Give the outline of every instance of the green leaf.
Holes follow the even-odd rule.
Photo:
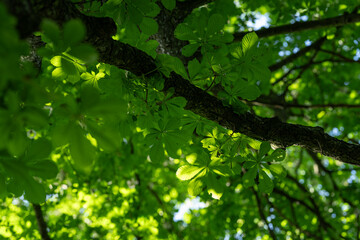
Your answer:
[[[176,0],[161,0],[162,3],[165,8],[171,11],[172,10],[176,7]]]
[[[110,152],[115,151],[120,149],[122,139],[115,125],[114,126],[109,124],[100,126],[93,122],[88,121],[87,124],[88,129],[91,134],[96,140],[100,148],[101,147],[105,151]]]
[[[183,63],[182,62],[179,58],[164,54],[159,54],[157,57],[157,58],[160,62],[163,68],[167,69],[165,70],[170,70],[182,76],[183,78],[188,79],[188,76]]]
[[[212,198],[219,200],[222,196],[224,191],[224,186],[223,182],[218,179],[216,179],[215,175],[210,173],[207,178],[207,189],[208,193],[212,196]]]
[[[242,178],[244,187],[248,188],[249,187],[253,186],[255,183],[255,181],[254,180],[257,174],[257,169],[258,171],[257,165],[251,168],[244,174]]]
[[[7,143],[7,148],[10,154],[17,157],[21,156],[24,152],[26,148],[28,143],[28,139],[26,137],[25,132],[24,132],[19,129],[13,132],[8,139],[6,145]]]
[[[69,75],[74,75],[78,73],[77,69],[75,67],[73,62],[64,58],[61,58],[61,66],[64,72]]]
[[[32,177],[28,177],[26,182],[24,184],[25,194],[24,198],[33,203],[41,203],[45,202],[46,194],[43,185],[35,181]]]
[[[188,69],[190,78],[191,79],[193,80],[195,76],[199,73],[201,69],[201,65],[197,59],[195,57],[193,60],[189,61],[188,65]]]
[[[91,173],[93,162],[94,162],[95,150],[94,148],[89,141],[84,135],[82,131],[79,126],[74,126],[73,129],[68,130],[69,132],[69,144],[70,152],[76,168],[77,169],[87,174]]]
[[[80,42],[84,39],[86,30],[83,24],[80,20],[76,19],[73,19],[64,24],[64,33],[63,31],[64,38],[64,43],[70,46],[74,45]]]
[[[215,14],[211,15],[208,21],[207,30],[207,32],[206,32],[208,36],[220,31],[223,28],[225,21],[222,15],[218,14]]]
[[[189,57],[193,55],[201,45],[202,44],[196,43],[192,43],[187,45],[182,48],[182,54],[187,57]]]
[[[272,164],[268,166],[268,167],[272,174],[279,178],[282,178],[286,176],[286,172],[284,168],[279,164]]]
[[[152,35],[158,32],[158,25],[156,21],[155,20],[151,18],[145,17],[142,21],[140,25],[140,28],[142,32],[148,35]]]
[[[197,196],[198,195],[202,192],[204,184],[202,180],[200,179],[196,179],[196,178],[194,179],[189,182],[187,190],[188,190],[189,195],[193,196]]]
[[[189,180],[193,178],[201,172],[205,170],[205,167],[201,167],[189,165],[184,165],[179,168],[176,173],[177,178],[184,181],[185,180]]]
[[[102,100],[96,104],[93,105],[86,109],[86,113],[94,117],[104,117],[110,119],[118,118],[122,119],[126,116],[127,112],[127,104],[123,99],[117,98],[113,97],[115,98],[111,98]]]
[[[62,68],[55,68],[52,72],[52,77],[58,80],[64,80],[67,76],[67,75],[63,70]]]
[[[15,197],[20,197],[24,192],[24,188],[23,183],[19,180],[15,178],[16,179],[12,178],[7,185],[7,191],[13,194],[14,194]]]
[[[162,142],[157,142],[151,147],[150,152],[150,158],[152,162],[157,163],[162,163],[165,159],[164,149],[163,146]]]
[[[28,161],[33,162],[49,158],[49,156],[52,150],[52,145],[50,141],[46,139],[42,138],[37,140],[36,140],[31,143],[25,156],[27,162]]]
[[[258,37],[255,32],[251,32],[251,33],[246,34],[242,40],[242,49],[245,54],[251,49],[251,48],[256,47],[256,42],[257,44]]]
[[[49,38],[54,44],[58,44],[60,39],[60,30],[57,24],[53,21],[48,19],[44,19],[41,24],[41,28],[48,39]]]
[[[241,98],[246,99],[250,101],[254,100],[259,97],[261,93],[257,86],[256,86],[245,81],[241,79],[240,79],[236,81],[235,86],[231,89],[227,88],[228,91],[234,95]]]
[[[25,125],[29,128],[34,129],[40,129],[48,125],[49,119],[48,113],[45,112],[44,109],[42,109],[35,107],[27,107],[23,109],[23,110],[19,115],[23,121]]]
[[[98,55],[95,49],[90,45],[84,44],[82,44],[71,48],[71,50],[69,53],[73,56],[81,60],[82,60],[86,63],[91,64],[95,63],[97,61]]]
[[[213,166],[211,168],[213,171],[215,173],[222,176],[228,177],[232,175],[233,175],[233,173],[229,165],[227,164],[223,164],[219,165]]]
[[[43,179],[51,179],[56,177],[58,172],[58,170],[57,166],[53,161],[47,160],[42,160],[44,161],[39,161],[35,163],[31,164],[28,164],[27,166],[29,170],[29,173],[33,176],[39,177]]]
[[[262,192],[267,193],[271,193],[273,191],[274,185],[270,177],[269,177],[262,169],[259,174],[259,190]]]
[[[259,160],[266,154],[270,151],[271,147],[269,142],[262,142],[262,145],[261,143],[258,155],[258,158]]]
[[[6,179],[0,172],[0,199],[4,198],[5,197],[7,193],[6,183]]]
[[[60,67],[62,66],[61,61],[62,61],[62,57],[60,56],[54,56],[50,61],[52,65],[54,65],[56,67]]]
[[[189,40],[196,39],[197,37],[193,32],[193,31],[188,25],[184,23],[179,23],[181,24],[178,24],[174,32],[175,37],[179,39],[180,40]]]
[[[263,159],[267,161],[269,161],[267,162],[274,161],[279,162],[284,160],[286,156],[286,151],[280,148],[279,148],[275,150],[271,155],[266,157],[266,159]]]

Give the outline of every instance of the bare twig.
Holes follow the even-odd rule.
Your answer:
[[[298,58],[305,55],[308,52],[314,49],[316,49],[318,48],[325,42],[326,38],[327,37],[322,37],[320,38],[311,44],[311,45],[304,48],[303,48],[297,52],[290,55],[284,59],[279,62],[269,66],[270,71],[275,71],[288,64],[292,62]]]
[[[274,231],[273,228],[269,226],[269,222],[268,222],[266,217],[263,211],[265,211],[264,210],[261,203],[260,197],[259,197],[257,192],[252,188],[251,189],[255,196],[258,208],[258,211],[260,216],[265,223],[268,229],[270,236],[275,240],[277,239]]]
[[[296,22],[296,23],[262,29],[255,31],[258,37],[268,37],[283,34],[288,34],[308,30],[313,30],[321,28],[335,27],[340,26],[347,24],[359,22],[360,20],[360,14],[354,13],[346,14],[340,16],[318,20],[302,22]],[[234,34],[235,40],[241,40],[248,32],[242,32]]]
[[[46,223],[44,219],[43,212],[42,214],[41,206],[38,204],[32,204],[35,214],[39,229],[40,234],[42,238],[42,240],[49,240],[51,239],[48,234],[48,228]]]

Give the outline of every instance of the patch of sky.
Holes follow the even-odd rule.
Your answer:
[[[293,19],[289,22],[292,24],[296,22],[302,21],[306,21],[308,20],[308,16],[304,15],[300,15],[300,12],[297,12],[295,15],[295,19]]]
[[[288,56],[292,53],[291,52],[287,50],[285,51],[281,51],[277,54],[279,54],[279,56],[283,57],[284,56]]]
[[[356,174],[357,173],[356,170],[352,170],[351,172],[351,176],[347,179],[347,182],[350,184],[354,182],[358,182],[359,180]]]
[[[190,210],[196,210],[201,209],[207,207],[207,204],[203,202],[201,202],[199,197],[195,197],[197,198],[191,199],[187,198],[184,202],[180,204],[180,205],[178,208],[178,213],[177,211],[174,215],[174,221],[180,221],[184,219],[184,214],[186,213],[190,213]]]
[[[253,22],[251,21],[247,21],[246,24],[248,27],[254,29],[252,30],[257,30],[263,27],[268,27],[270,26],[269,21],[270,19],[268,14],[255,13],[255,18],[257,19]]]
[[[344,129],[343,127],[337,128],[336,127],[332,129],[329,133],[330,136],[335,137],[340,136],[342,133]]]
[[[310,46],[312,42],[310,40],[306,40],[305,43],[306,46]]]
[[[359,61],[360,55],[360,49],[356,49],[356,52],[354,58],[353,56],[353,60],[358,61]]]

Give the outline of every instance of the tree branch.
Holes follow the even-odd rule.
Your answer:
[[[87,36],[86,41],[94,46],[97,50],[101,61],[132,72],[137,75],[144,75],[147,77],[165,78],[164,91],[174,88],[174,95],[184,97],[187,101],[186,109],[228,128],[258,140],[271,142],[279,147],[285,148],[294,145],[296,145],[350,164],[360,165],[360,145],[350,144],[332,137],[325,133],[322,128],[316,127],[310,127],[282,122],[277,118],[263,118],[251,113],[238,114],[230,107],[226,106],[218,99],[193,85],[188,81],[173,72],[168,78],[163,76],[156,68],[155,61],[149,56],[140,50],[129,45],[113,40],[111,37],[116,30],[116,26],[112,20],[108,18],[99,18],[84,16],[72,5],[65,1],[53,1],[37,0],[32,2],[31,11],[26,13],[26,9],[17,9],[23,5],[23,1],[17,0],[12,1],[6,0],[7,4],[18,19],[20,35],[24,37],[37,30],[41,19],[47,17],[61,23],[71,18],[80,18],[85,24],[87,28]],[[21,26],[23,22],[28,28]]]
[[[260,197],[259,197],[257,192],[252,188],[251,189],[252,191],[255,196],[257,204],[259,214],[261,218],[265,223],[268,229],[268,231],[272,239],[274,240],[278,239],[276,237],[276,235],[274,231],[273,228],[271,228],[264,213],[264,210],[262,206]]]
[[[293,33],[308,30],[313,30],[321,28],[335,27],[344,25],[352,23],[360,22],[360,14],[354,13],[346,14],[340,16],[318,20],[302,22],[297,22],[293,24],[289,24],[267,28],[262,29],[255,31],[235,33],[233,38],[237,41],[240,41],[245,35],[251,32],[255,32],[258,36],[260,38],[264,37],[268,37],[277,35]]]
[[[262,102],[258,100],[254,101],[241,100],[244,102],[248,104],[259,106],[269,107],[274,108],[282,109],[293,108],[307,109],[324,108],[360,108],[360,104],[348,104],[344,103],[334,104],[330,103],[326,104],[314,104],[310,105],[291,103],[278,103]]]
[[[299,57],[304,55],[311,50],[319,48],[324,42],[326,39],[326,37],[321,37],[323,38],[320,38],[316,41],[311,44],[311,45],[304,48],[303,48],[297,52],[292,54],[279,62],[269,66],[270,71],[272,71],[272,72],[277,70],[291,62],[292,62]]]
[[[41,206],[37,204],[32,204],[35,214],[39,229],[40,234],[42,238],[42,240],[49,240],[51,239],[48,234],[47,229],[47,225],[44,219],[43,214],[41,208]]]

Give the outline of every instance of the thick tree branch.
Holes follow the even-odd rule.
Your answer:
[[[49,240],[51,239],[48,234],[47,229],[47,225],[44,219],[43,214],[41,208],[41,206],[37,204],[32,204],[34,210],[38,225],[40,234],[42,238],[42,240]]]
[[[24,5],[22,1],[19,0],[15,1],[6,1],[7,4],[18,19],[19,24],[25,23],[29,28],[19,27],[20,34],[24,37],[37,30],[41,19],[47,17],[61,23],[71,18],[80,18],[85,24],[87,28],[87,37],[86,41],[92,44],[96,47],[101,61],[132,72],[137,75],[146,75],[161,78],[165,78],[164,91],[174,88],[175,96],[183,96],[187,101],[186,109],[215,122],[225,127],[246,135],[252,138],[264,141],[269,141],[280,147],[285,148],[294,145],[296,145],[350,164],[360,165],[360,145],[350,144],[332,137],[325,133],[322,128],[316,127],[309,127],[300,125],[284,123],[276,118],[262,118],[248,112],[243,114],[236,114],[231,107],[224,106],[220,100],[215,97],[210,95],[201,89],[196,87],[189,82],[178,75],[172,73],[169,78],[164,77],[160,72],[156,71],[156,65],[153,59],[142,51],[123,43],[116,41],[111,38],[116,29],[115,24],[108,18],[97,18],[84,16],[71,4],[69,4],[65,1],[48,1],[42,0],[32,1],[31,11],[26,14],[26,9],[18,9],[19,5]]]
[[[346,14],[340,16],[318,20],[302,22],[297,22],[293,24],[289,24],[267,28],[262,29],[255,31],[259,38],[272,36],[284,34],[288,34],[308,30],[313,30],[321,28],[325,28],[341,26],[352,23],[360,22],[360,14],[354,13]],[[248,32],[242,32],[236,33],[234,35],[235,40],[240,41]]]

